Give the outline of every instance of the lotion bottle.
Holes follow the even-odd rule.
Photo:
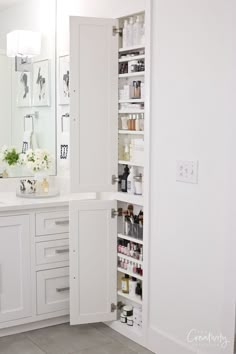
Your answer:
[[[131,167],[130,169],[130,173],[127,180],[127,192],[130,194],[134,194],[135,192],[134,181],[135,171],[134,167]]]

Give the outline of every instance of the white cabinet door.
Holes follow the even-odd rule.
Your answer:
[[[31,295],[31,257],[30,222],[28,215],[0,217],[0,327],[2,322],[5,322],[31,316],[32,312]]]
[[[118,35],[113,35],[113,29],[117,24],[117,20],[105,19],[71,17],[70,22],[70,53],[71,81],[70,85],[71,89],[71,188],[72,192],[114,192],[118,187],[112,184],[112,176],[117,175],[118,165],[118,92]]]
[[[116,304],[117,300],[116,291],[117,286],[116,259],[117,218],[112,218],[111,211],[118,204],[114,201],[86,200],[88,201],[72,201],[70,204],[70,320],[73,325],[77,324],[97,322],[111,321],[116,319],[116,311],[112,311],[112,304]]]

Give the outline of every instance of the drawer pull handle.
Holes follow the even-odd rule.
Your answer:
[[[56,290],[58,293],[65,292],[70,290],[70,287],[65,287],[63,288],[56,288]]]
[[[55,251],[57,254],[69,253],[69,249],[59,249]]]
[[[55,224],[59,226],[69,225],[69,220],[66,220],[62,221],[55,221]]]

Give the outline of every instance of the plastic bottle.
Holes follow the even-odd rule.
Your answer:
[[[127,29],[128,47],[132,47],[133,45],[133,23],[134,25],[133,17],[130,17],[128,25],[127,24]]]
[[[140,118],[138,114],[137,113],[135,124],[135,129],[136,131],[140,131],[141,130],[140,127]]]
[[[130,173],[127,180],[127,191],[129,194],[133,194],[135,193],[134,180],[135,172],[136,174],[134,167],[131,167],[130,169]]]
[[[121,288],[123,293],[128,294],[129,292],[129,277],[126,273],[125,276],[122,277],[121,282]]]
[[[127,164],[124,169],[124,172],[121,178],[121,191],[123,192],[127,192],[127,181],[129,174],[129,169]]]
[[[137,16],[136,21],[133,26],[133,45],[140,45],[141,41],[142,31],[142,26],[140,18],[140,16]]]
[[[123,157],[124,161],[129,161],[130,159],[130,157],[129,144],[127,140],[125,140],[124,146],[124,150]]]
[[[124,21],[123,34],[123,48],[129,47],[128,46],[128,21],[126,20]]]

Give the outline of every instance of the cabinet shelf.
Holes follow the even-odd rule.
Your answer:
[[[122,268],[118,268],[120,267],[117,268],[118,272],[129,275],[130,276],[140,280],[143,280],[143,276],[141,276],[132,272],[129,272],[129,271]]]
[[[118,113],[121,114],[144,114],[145,112],[145,110],[143,109],[125,109],[127,110],[121,109],[123,110],[119,110]]]
[[[141,71],[139,72],[129,73],[123,74],[119,74],[119,78],[123,78],[138,77],[143,76],[145,75],[145,71]]]
[[[145,59],[145,55],[143,53],[142,55],[130,56],[129,56],[125,58],[121,58],[119,59],[119,63],[127,62],[135,60],[140,60]]]
[[[133,237],[124,235],[119,233],[118,236],[118,238],[126,240],[132,242],[142,245],[144,244],[142,240],[137,239]]]
[[[118,255],[118,257],[122,258],[129,261],[133,261],[135,263],[139,265],[143,265],[143,262],[135,259],[135,258],[128,256],[125,255],[121,253],[116,254]]]
[[[131,52],[134,51],[138,50],[145,49],[145,45],[137,45],[139,46],[134,46],[122,48],[119,49],[119,53]]]
[[[125,100],[119,100],[119,103],[143,103],[146,101],[143,99],[129,99]]]
[[[144,131],[140,131],[128,130],[119,130],[119,134],[128,135],[144,135]]]
[[[142,305],[142,300],[139,300],[141,299],[131,297],[129,294],[124,294],[121,290],[117,290],[119,291],[117,292],[118,296],[122,297],[132,302],[137,304]]]
[[[132,162],[131,161],[119,160],[119,164],[131,166],[140,167],[144,167],[144,164]]]
[[[117,192],[115,196],[116,200],[121,201],[119,202],[124,202],[140,206],[143,206],[144,204],[144,200],[143,196],[138,195],[134,195],[127,193],[121,192]]]

